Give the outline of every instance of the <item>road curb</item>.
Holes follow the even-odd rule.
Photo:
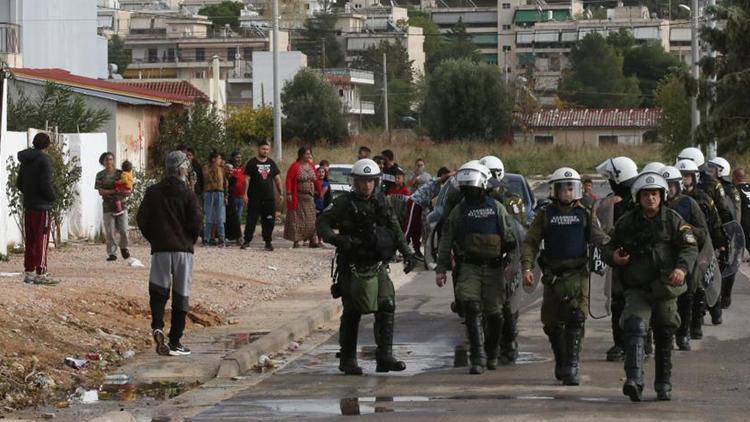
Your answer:
[[[270,354],[285,349],[290,342],[307,336],[320,326],[340,316],[343,309],[341,301],[337,299],[328,301],[321,305],[312,309],[296,320],[283,325],[250,344],[235,351],[222,359],[216,378],[225,379],[242,375],[251,369],[258,362],[258,358],[264,354]],[[415,278],[417,272],[405,275],[399,271],[398,275],[391,273],[395,291]],[[402,265],[398,265],[399,270]]]

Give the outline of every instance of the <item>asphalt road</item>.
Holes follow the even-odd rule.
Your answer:
[[[750,420],[750,356],[746,346],[750,337],[750,288],[747,264],[743,264],[743,274],[738,274],[732,308],[726,312],[724,325],[704,327],[705,340],[693,341],[693,352],[673,352],[673,402],[656,402],[653,388],[653,362],[647,359],[645,403],[632,403],[620,392],[624,376],[622,363],[605,362],[605,352],[611,346],[610,319],[588,320],[582,354],[581,387],[564,387],[554,380],[552,355],[539,321],[540,289],[522,299],[519,342],[521,355],[518,363],[479,375],[469,375],[466,367],[454,368],[454,347],[464,342],[464,328],[457,316],[449,311],[452,289],[435,287],[433,272],[423,272],[397,292],[395,354],[407,362],[407,370],[401,373],[374,374],[372,316],[364,317],[360,330],[360,363],[365,371],[365,376],[344,376],[338,372],[335,354],[338,348],[336,335],[258,384],[245,390],[190,419],[194,421],[311,419],[326,420],[347,415],[389,420],[578,420]],[[537,193],[546,192],[546,187],[538,186]]]

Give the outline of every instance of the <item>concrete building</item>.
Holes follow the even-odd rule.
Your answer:
[[[252,100],[253,69],[252,56],[254,51],[268,51],[272,42],[270,32],[257,29],[242,29],[237,32],[227,29],[221,29],[218,33],[210,30],[210,21],[204,16],[182,16],[134,13],[131,17],[130,32],[125,42],[126,47],[132,50],[133,62],[123,74],[124,78],[172,78],[190,80],[211,78],[213,74],[212,61],[214,56],[219,58],[219,79],[226,81],[226,94],[225,101],[228,105],[248,103]],[[279,46],[281,51],[289,50],[288,32],[280,31]]]
[[[254,108],[266,106],[272,107],[274,102],[273,69],[273,52],[253,52],[252,60],[254,69],[253,75],[252,94],[252,103]],[[307,56],[298,51],[279,52],[279,68],[280,86],[282,90],[285,84],[291,81],[300,69],[307,67]]]
[[[97,0],[75,0],[57,1],[35,0],[1,0],[0,5],[0,47],[5,57],[13,59],[12,65],[33,68],[62,68],[77,74],[95,78],[106,78],[108,74],[107,61],[107,39],[97,34]]]
[[[131,12],[127,10],[120,9],[116,7],[112,8],[106,7],[99,7],[97,11],[97,21],[98,33],[108,39],[111,39],[114,34],[124,39],[129,33]]]
[[[371,86],[375,84],[373,72],[354,69],[326,69],[324,73],[325,78],[334,86],[341,100],[343,109],[347,119],[347,126],[350,134],[358,134],[361,130],[363,116],[375,114],[375,102],[365,101],[361,99],[360,87],[366,85]]]
[[[403,29],[378,32],[374,31],[366,32],[343,33],[343,37],[345,45],[346,55],[345,59],[348,64],[352,62],[359,56],[360,52],[365,50],[371,46],[377,46],[382,42],[395,43],[399,43],[406,48],[409,60],[412,62],[412,70],[415,76],[424,74],[424,67],[426,59],[423,46],[424,44],[424,37],[422,28],[418,27],[407,27]]]
[[[8,90],[9,103],[13,102],[21,89],[28,96],[33,98],[42,90],[44,85],[49,82],[67,87],[75,93],[83,96],[86,106],[93,109],[109,111],[111,118],[101,129],[107,136],[107,149],[113,152],[117,163],[127,159],[131,161],[136,169],[145,169],[148,163],[148,150],[158,138],[159,120],[171,110],[180,111],[196,101],[195,97],[187,95],[155,90],[144,87],[132,86],[112,81],[89,78],[58,69],[10,69],[14,77]]]
[[[571,109],[567,110],[549,109],[545,109],[521,118],[521,128],[514,129],[514,143],[529,144],[544,144],[578,146],[629,145],[639,145],[650,139],[655,139],[654,134],[661,113],[660,109]]]

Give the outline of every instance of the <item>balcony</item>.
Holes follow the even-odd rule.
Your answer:
[[[344,102],[344,111],[349,114],[353,114],[358,115],[360,114],[365,115],[375,115],[375,103],[368,101],[362,101],[356,103]]]
[[[325,77],[332,83],[340,82],[356,84],[374,85],[374,72],[369,71],[345,68],[335,68],[333,69],[326,69],[324,72]]]
[[[12,23],[0,23],[0,54],[17,54],[21,53],[20,48],[20,26]]]

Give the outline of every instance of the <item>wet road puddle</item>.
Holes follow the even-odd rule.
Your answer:
[[[148,397],[160,400],[167,400],[175,397],[191,389],[198,387],[200,383],[156,382],[152,383],[136,385],[129,383],[106,383],[102,385],[99,395],[99,400],[128,401],[132,401],[138,398],[143,398]]]
[[[226,337],[222,339],[218,339],[217,342],[223,341],[225,349],[236,349],[248,344],[252,343],[267,334],[268,334],[268,331],[259,331],[257,332],[249,332],[233,333]]]

